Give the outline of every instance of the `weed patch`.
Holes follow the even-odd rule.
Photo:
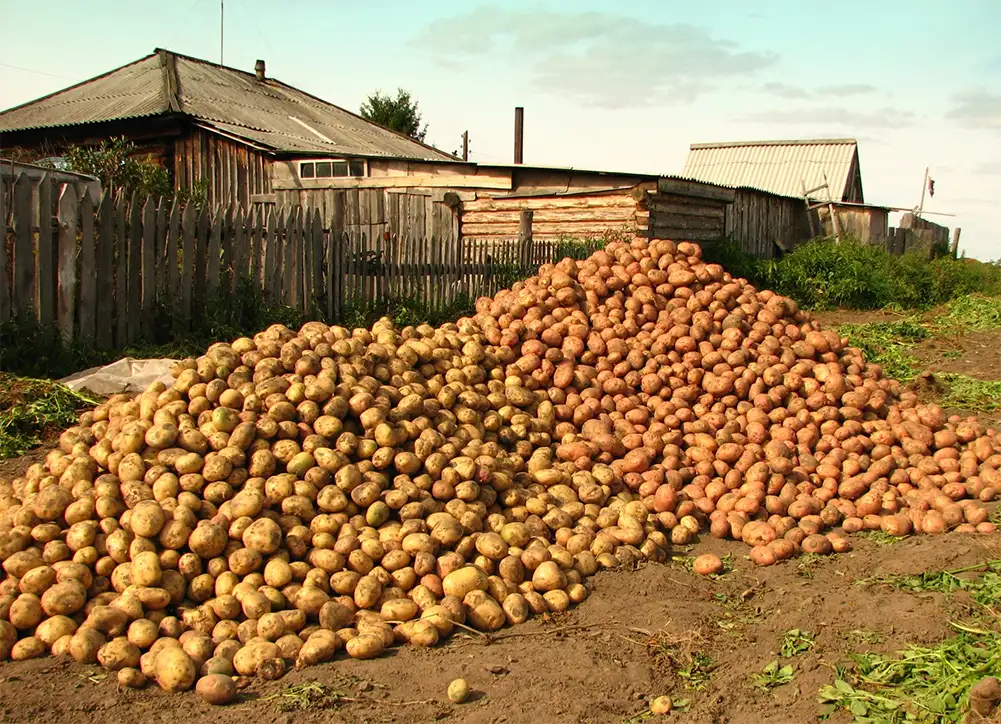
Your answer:
[[[946,390],[939,403],[943,407],[967,410],[977,413],[989,413],[1001,409],[1001,381],[983,380],[965,375],[949,373],[939,374],[938,378],[945,383]]]
[[[793,629],[788,631],[783,635],[779,652],[782,657],[787,658],[791,658],[807,652],[811,649],[814,644],[813,634],[808,631],[797,629]]]
[[[948,303],[943,314],[934,320],[935,324],[953,331],[977,331],[1001,327],[1001,297],[978,294],[971,294],[953,300]]]
[[[963,633],[930,647],[910,647],[891,656],[876,654],[852,654],[850,664],[840,667],[834,684],[823,687],[818,694],[826,709],[821,718],[826,718],[843,709],[855,716],[855,721],[876,724],[895,724],[912,721],[925,722],[960,722],[965,715],[969,689],[984,676],[998,674],[1001,669],[1001,637],[993,633]]]
[[[843,325],[836,328],[839,334],[848,338],[850,346],[859,348],[868,362],[881,365],[885,373],[889,376],[902,381],[912,379],[919,371],[915,366],[918,360],[909,352],[916,343],[928,337],[928,330],[914,318],[896,322],[880,322],[865,324]]]
[[[62,429],[74,423],[80,410],[97,404],[97,400],[57,383],[46,380],[19,377],[0,372],[0,459],[18,456],[41,444],[45,435]]]
[[[753,676],[751,682],[753,687],[766,691],[791,682],[795,679],[795,670],[791,663],[780,667],[778,660],[773,660],[764,667],[761,673]]]

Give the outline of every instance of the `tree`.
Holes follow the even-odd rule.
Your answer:
[[[427,131],[427,123],[422,124],[422,120],[417,100],[413,99],[409,91],[399,88],[395,98],[378,91],[369,96],[367,100],[361,104],[360,115],[365,119],[391,130],[402,133],[420,142],[424,141]]]

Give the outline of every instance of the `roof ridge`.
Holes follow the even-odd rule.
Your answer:
[[[711,149],[734,147],[779,146],[814,145],[857,145],[857,138],[821,138],[819,139],[800,139],[778,140],[750,141],[717,142],[707,143],[694,143],[690,145],[690,150]]]

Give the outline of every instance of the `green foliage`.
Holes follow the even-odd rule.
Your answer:
[[[689,666],[676,670],[676,675],[685,681],[685,689],[696,690],[703,690],[707,687],[716,666],[712,657],[701,652],[693,652],[691,656]]]
[[[842,325],[836,328],[839,334],[848,338],[850,345],[859,348],[868,362],[881,365],[888,376],[903,381],[913,378],[919,371],[914,367],[918,360],[910,354],[910,350],[916,342],[925,339],[928,335],[927,329],[914,317],[897,322],[880,322],[850,325]]]
[[[960,590],[968,592],[974,602],[986,607],[994,607],[1001,602],[1001,559],[995,559],[954,570],[924,572],[913,575],[904,574],[860,579],[855,582],[856,586],[866,587],[878,585],[886,585],[902,591],[913,593],[936,592],[948,594]],[[975,577],[965,577],[961,575],[975,572],[982,574]]]
[[[19,377],[0,371],[0,459],[16,457],[41,444],[45,433],[63,429],[75,422],[78,411],[85,407],[97,404],[97,400],[57,383],[48,380]]]
[[[100,179],[103,187],[115,194],[136,192],[143,199],[150,197],[159,198],[172,196],[173,189],[168,172],[162,165],[138,155],[136,145],[123,137],[119,137],[90,146],[69,146],[63,153],[70,171],[95,176]]]
[[[809,631],[797,629],[793,629],[788,631],[783,635],[779,652],[782,657],[789,658],[799,655],[808,651],[812,648],[814,641],[813,634]]]
[[[613,241],[627,241],[632,238],[628,230],[610,229],[600,233],[580,235],[560,234],[556,240],[555,260],[558,261],[568,257],[577,260],[583,260],[588,258],[596,251],[603,248]]]
[[[854,715],[854,721],[872,724],[896,724],[906,722],[961,722],[965,716],[969,689],[985,675],[997,675],[1001,668],[1001,637],[993,633],[964,632],[930,647],[912,646],[891,656],[870,653],[851,655],[853,666],[841,670],[834,684],[822,687],[819,693],[819,701],[826,705],[825,719],[841,709]]]
[[[754,675],[752,678],[752,686],[767,691],[773,688],[792,682],[795,676],[795,670],[791,663],[780,667],[778,660],[771,660],[764,668],[761,674]]]
[[[732,241],[720,241],[706,247],[706,260],[720,263],[734,276],[745,278],[759,288],[766,288],[795,299],[806,309],[832,309],[841,308],[874,309],[886,307],[919,308],[933,306],[967,294],[1001,294],[1001,265],[948,257],[930,259],[918,253],[893,256],[880,247],[846,239],[839,242],[827,239],[817,239],[800,245],[791,253],[777,260],[759,260],[744,252]]]
[[[378,91],[370,95],[360,108],[360,114],[363,118],[386,128],[406,135],[420,142],[424,142],[427,132],[427,124],[423,123],[417,100],[412,98],[409,91],[399,88],[395,98]]]

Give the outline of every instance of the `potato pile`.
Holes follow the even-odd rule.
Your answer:
[[[691,544],[700,531],[746,542],[753,561],[764,566],[804,551],[823,554],[849,549],[844,533],[876,528],[891,533],[994,532],[983,505],[1001,491],[1001,447],[995,431],[923,404],[786,298],[758,289],[701,260],[696,244],[638,240],[611,244],[585,261],[565,260],[477,305],[475,316],[434,329],[426,325],[396,330],[388,320],[352,331],[311,321],[297,333],[281,326],[208,349],[204,356],[178,363],[171,388],[156,383],[138,397],[117,396],[83,414],[44,461],[11,482],[0,481],[0,660],[63,654],[116,671],[124,687],[154,681],[169,692],[193,688],[212,704],[231,701],[240,677],[280,678],[288,669],[329,661],[341,651],[359,660],[374,657],[393,645],[433,646],[461,626],[488,632],[584,601],[596,570],[666,558],[671,546]]]

